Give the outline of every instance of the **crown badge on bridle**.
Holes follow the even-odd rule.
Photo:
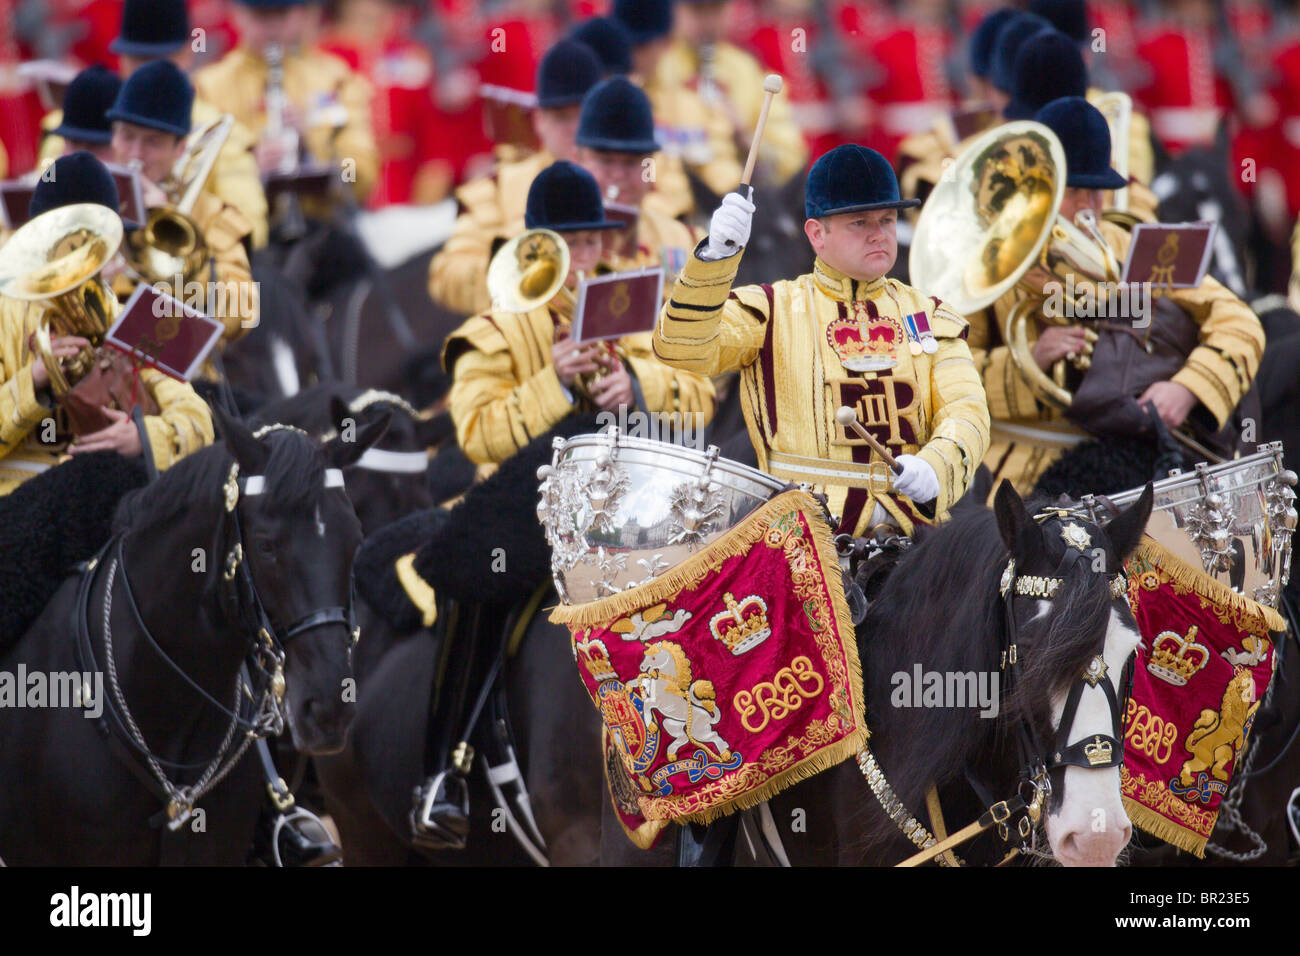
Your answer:
[[[1084,755],[1090,766],[1094,766],[1108,764],[1112,758],[1112,747],[1109,741],[1102,740],[1099,735],[1094,735],[1094,741],[1084,747]]]

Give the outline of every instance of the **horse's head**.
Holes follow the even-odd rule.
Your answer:
[[[236,507],[238,532],[253,594],[238,594],[240,605],[260,605],[276,642],[283,645],[285,657],[285,712],[295,747],[307,754],[332,753],[341,748],[356,705],[345,681],[351,679],[352,562],[363,538],[361,526],[342,484],[340,469],[356,461],[382,434],[388,420],[386,416],[321,445],[295,429],[270,427],[256,432],[218,412],[214,414],[226,447],[237,464],[241,488]]]
[[[390,419],[387,428],[375,446],[360,457],[348,474],[349,485],[355,487],[358,504],[364,502],[358,512],[367,534],[386,526],[414,511],[430,507],[433,503],[426,479],[428,467],[428,449],[438,447],[450,438],[454,441],[454,427],[449,412],[426,418],[399,395],[368,389],[348,401],[338,394],[331,394],[329,402],[329,415],[333,429],[339,435],[353,434],[383,417]]]
[[[1014,563],[1002,579],[1010,609],[1008,642],[1014,644],[1017,663],[1007,665],[1014,684],[1004,705],[1009,719],[1047,768],[1052,790],[1045,817],[1048,840],[1056,859],[1067,865],[1112,865],[1132,833],[1121,802],[1119,765],[1123,750],[1121,710],[1125,667],[1141,639],[1124,588],[1123,563],[1141,539],[1154,499],[1150,484],[1130,508],[1121,512],[1103,527],[1086,518],[1049,507],[1032,516],[1009,483],[1003,482],[994,499],[999,530]]]

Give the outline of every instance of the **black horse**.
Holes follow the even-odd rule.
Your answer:
[[[311,754],[340,749],[355,709],[347,692],[353,636],[349,627],[352,559],[361,541],[361,528],[337,475],[383,433],[384,420],[360,429],[355,442],[322,446],[291,428],[257,433],[217,412],[223,442],[180,461],[152,485],[128,495],[118,508],[112,538],[93,564],[65,582],[37,621],[3,659],[4,670],[49,675],[80,675],[61,706],[2,709],[0,725],[0,854],[8,864],[66,865],[242,864],[265,793],[255,761],[246,754],[246,729],[274,727],[282,716],[297,747]],[[254,712],[240,700],[261,693],[263,709]],[[192,790],[200,793],[198,809],[187,816]]]
[[[1064,583],[1052,603],[1017,598],[1014,605],[1024,669],[1015,692],[1003,699],[998,720],[980,720],[977,711],[890,708],[891,678],[921,661],[927,669],[996,674],[1005,629],[998,580],[1011,553],[1021,574],[1054,574],[1066,549],[1058,527],[1036,523],[1009,486],[999,493],[997,514],[977,507],[930,534],[899,563],[858,632],[874,749],[892,784],[909,807],[921,808],[929,781],[938,784],[946,814],[964,824],[984,811],[961,774],[968,754],[981,755],[972,769],[1003,799],[1016,793],[1019,768],[1012,729],[1023,720],[1044,740],[1052,740],[1070,689],[1096,654],[1104,655],[1113,689],[1138,639],[1126,602],[1114,598],[1106,578],[1092,571],[1093,555],[1064,572]],[[651,853],[634,850],[614,822],[604,790],[598,719],[575,673],[566,630],[539,618],[533,621],[507,670],[512,724],[518,729],[519,761],[551,862],[670,864],[675,858],[669,838]],[[419,771],[410,758],[412,729],[393,715],[427,705],[425,683],[437,645],[425,636],[399,639],[362,675],[358,720],[348,753],[316,760],[349,860],[391,864],[412,861],[407,815]],[[796,863],[856,862],[893,863],[915,851],[876,806],[856,766],[850,761],[794,788],[774,801],[775,819],[791,821],[796,809],[807,810],[800,834],[785,836],[786,851]],[[1120,806],[1118,771],[1057,767],[1049,773],[1054,795],[1047,809],[1048,838],[1062,861],[1111,863],[1131,830]],[[440,855],[440,863],[513,862],[527,859],[497,827],[485,789],[474,797],[470,850]],[[1150,493],[1102,529],[1079,519],[1109,568],[1118,569],[1138,540],[1150,510]],[[1064,742],[1118,733],[1102,692],[1085,691]],[[987,837],[962,851],[970,862],[997,862],[1003,849]],[[1093,833],[1093,808],[1110,814],[1105,833]],[[941,600],[935,600],[933,581],[949,582]]]
[[[1101,654],[1112,692],[1121,693],[1121,675],[1140,638],[1126,600],[1111,589],[1115,574],[1139,540],[1151,509],[1151,489],[1103,528],[1079,518],[1037,520],[1006,482],[995,496],[995,510],[967,508],[935,530],[922,534],[891,572],[858,631],[872,752],[899,801],[924,823],[927,791],[935,786],[950,833],[981,816],[993,800],[1011,799],[1023,783],[1026,759],[1045,762],[1051,786],[1043,817],[1048,845],[1058,862],[1110,865],[1129,839],[1131,828],[1121,806],[1118,766],[1062,765],[1054,755],[1099,736],[1118,738],[1120,732],[1103,686],[1081,683],[1090,663]],[[858,767],[849,761],[780,795],[772,804],[786,852],[793,863],[894,864],[916,852],[872,795]],[[898,677],[919,665],[931,673],[1000,675],[1002,695],[996,719],[984,719],[976,707],[914,707],[898,695]],[[1062,581],[1053,598],[1013,597],[1008,615],[999,586],[1009,556],[1014,558],[1016,575],[1058,576]],[[956,851],[968,863],[997,864],[1009,850],[993,829]],[[1021,670],[1010,689],[998,655],[1015,643]],[[1081,527],[1090,540],[1079,553],[1063,539],[1071,524]],[[1075,711],[1066,718],[1071,691],[1081,688]]]
[[[427,450],[440,446],[449,439],[454,440],[454,426],[447,411],[425,418],[401,396],[337,382],[314,385],[288,398],[277,399],[259,408],[248,420],[254,426],[280,423],[297,426],[317,438],[340,436],[347,441],[371,423],[387,416],[390,422],[381,439],[345,471],[349,494],[366,535],[412,512],[433,505],[427,479]]]

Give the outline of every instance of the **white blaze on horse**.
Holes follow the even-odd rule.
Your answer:
[[[1085,768],[1070,766],[1065,769],[1064,799],[1046,815],[1046,831],[1049,843],[1057,860],[1068,866],[1112,866],[1132,835],[1132,826],[1122,804],[1119,767]],[[1112,608],[1104,646],[1105,680],[1109,681],[1117,696],[1122,696],[1120,683],[1125,665],[1140,643],[1140,635],[1131,616]],[[1099,686],[1085,688],[1065,740],[1089,740],[1113,733],[1113,719],[1107,696]],[[1052,726],[1059,730],[1068,693],[1063,690],[1052,698]]]

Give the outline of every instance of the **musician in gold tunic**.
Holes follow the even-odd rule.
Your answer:
[[[754,207],[740,195],[728,194],[713,218],[708,239],[699,246],[678,279],[653,337],[654,353],[669,365],[707,375],[739,368],[744,416],[760,467],[779,478],[808,482],[826,495],[841,532],[860,536],[882,524],[907,532],[943,516],[968,487],[988,444],[989,413],[968,345],[965,320],[926,293],[885,276],[895,262],[897,210],[915,203],[899,199],[897,180],[883,155],[860,146],[844,145],[827,152],[813,166],[806,185],[805,232],[818,257],[812,273],[767,285],[731,289]],[[835,421],[840,406],[852,407],[865,429],[896,456],[904,471],[895,477],[864,440]]]
[[[578,345],[567,338],[572,317],[572,296],[560,291],[549,301],[525,313],[496,310],[470,319],[448,337],[443,353],[443,368],[455,376],[449,401],[461,448],[473,462],[498,464],[580,407],[617,412],[620,408],[655,413],[701,414],[695,423],[702,426],[712,417],[714,392],[709,381],[691,373],[672,369],[653,359],[647,333],[618,340],[619,357],[610,356],[599,342]],[[529,189],[525,221],[528,228],[546,228],[561,234],[570,249],[571,263],[566,285],[573,288],[579,271],[593,272],[602,254],[601,233],[618,224],[605,218],[598,187],[592,175],[571,162],[557,161],[540,174]],[[596,373],[601,362],[608,367],[582,394],[576,377]]]
[[[619,234],[619,241],[607,244],[607,261],[618,270],[664,265],[670,282],[700,238],[700,233],[668,215],[653,201],[659,189],[646,175],[647,168],[655,162],[658,147],[650,99],[644,91],[622,76],[613,76],[594,86],[584,99],[576,135],[577,161],[594,176],[604,198],[637,211],[635,235]]]
[[[54,401],[49,389],[50,377],[41,358],[31,349],[31,337],[41,322],[42,306],[0,295],[0,496],[65,460],[60,450],[44,441],[44,422],[53,418]],[[155,466],[160,470],[213,441],[214,431],[208,407],[190,385],[148,368],[140,371],[140,383],[158,404],[159,413],[141,418]],[[118,211],[117,189],[107,170],[91,154],[82,152],[61,158],[54,164],[54,176],[40,181],[31,201],[31,217],[73,203],[96,203]],[[129,458],[140,455],[144,447],[138,427],[126,413],[110,408],[105,411],[114,423],[98,432],[80,437],[66,450],[73,455],[109,449]],[[89,343],[79,336],[51,336],[53,357],[61,360],[74,356]]]
[[[1235,409],[1249,389],[1262,355],[1265,333],[1252,309],[1208,275],[1196,288],[1173,290],[1157,303],[1151,331],[1157,340],[1174,337],[1173,324],[1189,321],[1195,324],[1194,342],[1181,368],[1168,379],[1153,382],[1135,397],[1138,407],[1151,402],[1164,425],[1174,430],[1192,418],[1200,420],[1207,434],[1229,425]],[[1044,470],[1066,449],[1089,434],[1039,399],[1018,370],[1001,331],[1011,307],[1030,293],[1017,286],[984,311],[967,316],[970,323],[970,345],[986,391],[993,420],[992,441],[985,460],[996,482],[1005,477],[1024,495],[1030,491]],[[1063,145],[1067,161],[1065,197],[1059,213],[1070,221],[1080,209],[1100,210],[1102,192],[1124,182],[1110,166],[1111,146],[1105,118],[1081,97],[1067,97],[1046,106],[1034,119],[1052,129]],[[1085,349],[1085,331],[1081,325],[1055,326],[1030,322],[1027,331],[1033,361],[1046,373],[1060,359],[1078,355]],[[1099,228],[1120,262],[1124,261],[1132,237],[1125,229],[1104,221]],[[1032,269],[1025,279],[1041,288],[1048,277]],[[1183,315],[1161,316],[1159,310],[1172,308]],[[1082,275],[1078,280],[1080,287],[1092,281]]]
[[[429,296],[445,309],[462,314],[483,311],[491,305],[485,281],[489,262],[497,247],[524,229],[524,209],[529,187],[538,174],[557,159],[575,160],[576,147],[574,141],[583,97],[600,80],[601,66],[593,51],[575,39],[558,42],[541,60],[536,79],[537,106],[531,119],[542,148],[528,157],[511,162],[503,162],[492,174],[470,181],[455,191],[460,210],[451,236],[430,262],[428,281]]]
[[[263,174],[281,167],[285,140],[263,137],[267,122],[266,95],[270,71],[264,52],[273,45],[283,49],[283,90],[291,105],[282,120],[297,131],[308,152],[319,162],[340,164],[345,181],[350,181],[358,202],[364,202],[378,179],[379,153],[370,124],[371,85],[340,59],[311,47],[310,39],[319,19],[318,5],[297,0],[243,0],[233,8],[241,42],[218,62],[199,69],[192,78],[199,95],[222,112],[231,114],[258,139],[254,152]]]
[[[122,8],[120,32],[109,48],[118,56],[118,69],[122,78],[129,77],[141,66],[158,59],[168,59],[184,72],[191,71],[195,57],[194,42],[185,0],[126,0]],[[248,129],[236,123],[221,149],[205,190],[238,210],[250,224],[252,247],[259,248],[267,243],[268,233],[266,199],[252,152],[255,139]],[[60,155],[87,147],[78,135],[84,124],[73,124],[69,133],[63,111],[55,110],[41,122],[46,134],[42,141],[40,156],[43,165]],[[192,112],[194,128],[199,130],[220,118],[221,112],[200,97],[196,97]],[[70,108],[71,87],[64,108]],[[101,160],[112,161],[112,157],[100,155]],[[111,96],[102,108],[112,104]]]
[[[190,124],[194,90],[185,74],[167,60],[158,60],[141,67],[127,80],[107,117],[113,124],[112,146],[119,164],[140,163],[147,207],[172,205],[179,197],[165,195],[159,185],[166,183],[175,162],[184,152]],[[200,192],[190,214],[200,230],[209,253],[208,263],[195,275],[182,277],[187,288],[169,289],[171,295],[224,323],[223,345],[235,341],[259,323],[259,306],[245,247],[252,227],[238,210],[209,193]],[[201,301],[189,301],[195,288],[203,290]],[[172,276],[162,280],[177,284]]]

